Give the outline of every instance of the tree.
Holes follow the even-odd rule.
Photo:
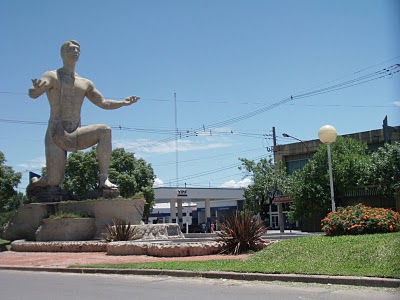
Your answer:
[[[144,217],[148,216],[154,204],[154,192],[152,187],[154,179],[154,172],[150,164],[148,164],[142,159],[136,159],[133,153],[127,152],[122,148],[117,148],[112,151],[111,160],[109,171],[109,175],[110,181],[118,185],[120,193],[122,197],[132,197],[140,192],[146,200],[146,204],[144,210]],[[99,184],[99,168],[97,159],[96,148],[94,147],[89,151],[80,151],[70,154],[67,161],[64,180],[61,185],[63,188],[72,193],[78,195],[86,194],[96,189]]]
[[[0,150],[0,213],[8,212],[16,208],[14,204],[16,199],[19,201],[19,195],[15,189],[16,189],[21,180],[21,176],[22,176],[20,172],[16,172],[9,166],[4,165],[5,161],[6,162],[4,154]]]
[[[298,171],[293,174],[293,182],[291,192],[291,197],[295,200],[290,208],[289,216],[290,222],[299,221],[303,221],[311,218],[314,213],[325,215],[331,209],[330,181],[328,168],[327,145],[321,144],[316,153],[303,169]],[[360,185],[365,174],[368,170],[371,162],[370,156],[366,154],[367,145],[354,139],[345,137],[338,137],[336,141],[331,144],[332,164],[335,198],[337,200],[344,196],[344,194]]]
[[[392,196],[400,197],[400,143],[396,142],[394,145],[386,144],[371,154],[371,167],[369,171],[369,178],[366,180],[371,184],[376,185],[381,192],[385,195]]]
[[[67,160],[64,179],[61,185],[62,188],[72,193],[77,195],[81,195],[86,194],[94,190],[98,187],[99,183],[99,169],[96,151],[95,146],[89,151],[84,152],[82,151],[78,151],[70,154]]]
[[[244,195],[246,200],[245,204],[247,209],[248,209],[254,213],[259,213],[264,220],[267,216],[268,212],[274,198],[279,195],[286,195],[289,191],[291,185],[290,182],[290,177],[282,166],[280,162],[275,164],[269,159],[265,158],[261,159],[257,162],[243,158],[239,158],[242,163],[241,169],[246,171],[246,174],[251,176],[253,183],[248,187],[244,189]]]
[[[7,211],[14,211],[18,209],[22,204],[27,203],[28,203],[28,200],[26,196],[21,192],[17,192],[13,195],[12,195],[4,206],[4,210]]]
[[[119,186],[121,196],[126,197],[133,196],[138,193],[141,193],[146,200],[146,204],[144,208],[144,217],[147,218],[150,214],[151,210],[154,205],[154,198],[155,198],[153,186],[155,176],[151,165],[146,163],[145,159],[136,159],[133,153],[127,152],[122,148],[118,148],[113,150],[111,157],[111,162],[109,172],[110,180]]]

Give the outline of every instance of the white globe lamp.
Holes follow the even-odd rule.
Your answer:
[[[332,212],[336,211],[335,210],[334,190],[333,181],[332,166],[331,157],[331,153],[330,144],[334,142],[336,142],[335,141],[337,137],[337,132],[335,128],[333,126],[329,125],[323,125],[319,130],[318,134],[319,140],[323,143],[327,145],[328,159],[330,182],[331,200]]]
[[[326,126],[322,126],[319,130],[318,135],[320,141],[325,144],[330,144],[334,142],[336,140],[337,136],[337,133],[336,128],[330,125],[324,125]]]

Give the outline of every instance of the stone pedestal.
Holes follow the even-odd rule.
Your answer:
[[[110,189],[103,188],[95,190],[83,195],[73,195],[63,189],[59,187],[38,187],[27,190],[27,197],[33,202],[46,203],[55,202],[59,202],[71,200],[80,200],[97,199],[101,198],[108,199],[118,198],[120,196],[119,189],[116,188]]]
[[[62,189],[59,187],[37,187],[30,190],[27,190],[27,197],[33,202],[57,202],[66,201],[72,199],[72,195],[70,195],[67,191]]]
[[[91,199],[106,198],[104,199],[118,198],[120,195],[119,190],[116,188],[112,188],[114,189],[98,189],[87,194],[82,196],[76,197],[78,201],[79,200]]]

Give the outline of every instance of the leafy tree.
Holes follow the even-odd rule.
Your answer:
[[[282,166],[281,162],[274,164],[271,159],[263,158],[257,162],[243,158],[239,158],[242,163],[241,169],[246,171],[247,175],[251,175],[253,183],[249,187],[244,189],[244,194],[246,201],[246,208],[255,213],[260,213],[261,217],[265,219],[269,210],[269,205],[271,205],[274,198],[279,195],[286,195],[289,191],[291,185],[290,182],[290,177]]]
[[[28,203],[28,200],[26,196],[21,192],[17,192],[11,197],[10,197],[6,204],[4,206],[5,211],[13,211],[18,209],[21,205],[21,204]]]
[[[117,148],[112,151],[111,160],[109,171],[109,177],[110,181],[118,185],[121,196],[126,197],[132,197],[140,192],[146,200],[146,204],[144,210],[144,216],[147,217],[154,205],[154,192],[152,187],[154,178],[154,172],[150,164],[148,164],[142,159],[136,159],[133,153],[127,152],[122,148]],[[94,147],[89,151],[84,152],[80,151],[70,154],[67,161],[64,180],[60,186],[71,193],[79,195],[86,194],[96,189],[99,184],[99,168],[97,159],[96,148]]]
[[[99,184],[99,169],[96,151],[95,147],[88,151],[84,152],[82,151],[78,151],[70,154],[67,160],[64,179],[61,185],[62,188],[74,194],[79,195],[87,194],[89,192],[96,189]]]
[[[120,190],[121,196],[126,197],[134,196],[136,194],[141,193],[146,200],[146,204],[144,208],[144,218],[148,217],[154,204],[155,195],[154,194],[153,185],[155,176],[151,165],[146,163],[145,159],[136,159],[133,153],[127,152],[122,148],[118,148],[113,150],[111,157],[111,162],[109,172],[110,180],[118,185]]]
[[[371,153],[371,167],[368,174],[369,178],[366,180],[371,184],[378,186],[378,188],[384,195],[395,196],[400,197],[400,143],[396,142],[394,145],[386,144],[375,152]]]
[[[295,200],[290,208],[289,218],[292,222],[306,220],[310,218],[313,213],[326,215],[331,207],[330,184],[327,151],[327,145],[321,144],[316,153],[303,169],[298,171],[293,174],[293,182],[291,192],[291,197]],[[346,192],[355,188],[360,184],[371,163],[370,156],[366,154],[367,145],[364,143],[351,138],[343,137],[338,137],[336,141],[331,144],[332,166],[333,179],[334,183],[335,200],[340,199]]]
[[[13,210],[19,206],[13,204],[17,201],[15,200],[19,201],[19,195],[15,189],[16,189],[21,180],[21,176],[22,176],[20,172],[16,172],[9,166],[4,165],[5,161],[6,162],[4,154],[0,150],[0,213],[4,213]]]

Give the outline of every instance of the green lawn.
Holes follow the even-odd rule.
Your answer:
[[[245,260],[213,260],[209,261],[141,263],[74,266],[73,267],[117,268],[122,269],[159,269],[205,271],[229,271],[249,273],[311,274],[328,275],[367,276],[379,277],[400,278],[400,233],[390,233],[388,234],[377,234],[354,236],[345,236],[331,237],[323,235],[318,235],[281,241],[270,246],[263,250],[253,254]]]

